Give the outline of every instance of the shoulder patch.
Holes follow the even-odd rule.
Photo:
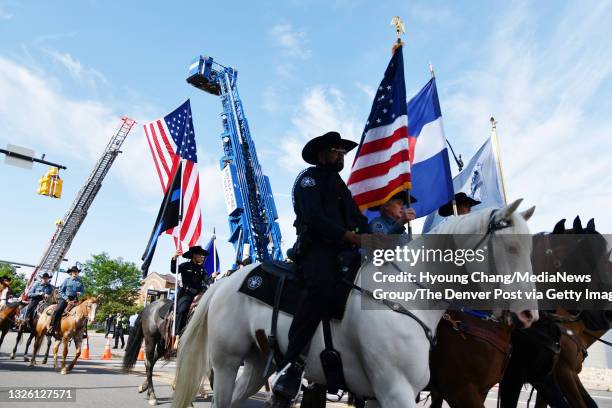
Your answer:
[[[375,232],[385,232],[385,228],[382,222],[378,221],[372,223],[372,230]]]
[[[312,187],[316,185],[314,178],[308,176],[301,178],[300,185],[302,187]]]

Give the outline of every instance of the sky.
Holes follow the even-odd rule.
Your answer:
[[[222,106],[220,99],[186,84],[187,66],[200,54],[238,69],[238,87],[264,172],[270,177],[285,249],[294,243],[291,189],[295,177],[306,165],[301,158],[301,147],[311,138],[333,129],[358,142],[371,107],[373,95],[389,60],[395,33],[389,22],[397,14],[406,24],[404,53],[407,94],[410,99],[430,78],[429,62],[435,70],[446,136],[466,163],[490,134],[490,116],[496,118],[508,199],[524,198],[523,209],[536,205],[536,213],[529,223],[532,231],[549,231],[560,218],[595,218],[598,231],[612,234],[612,218],[606,215],[612,202],[612,113],[611,1],[378,1],[350,0],[233,2],[231,7],[218,2],[99,1],[95,0],[42,2],[17,0],[0,0],[0,146],[14,144],[35,150],[37,156],[65,165],[63,197],[59,200],[36,195],[38,180],[48,168],[38,164],[31,171],[0,163],[0,218],[4,227],[0,242],[0,260],[37,264],[56,226],[84,183],[124,114],[139,122],[127,138],[68,253],[63,267],[101,252],[139,264],[163,196],[141,125],[165,115],[190,97],[198,147],[203,223],[203,246],[216,228],[222,270],[233,262],[219,168]],[[150,271],[167,273],[174,246],[169,236],[162,236]],[[413,227],[420,232],[421,219]]]

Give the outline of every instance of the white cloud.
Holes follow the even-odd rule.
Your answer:
[[[12,103],[4,105],[0,112],[0,121],[5,131],[4,139],[10,137],[10,142],[47,153],[49,158],[61,156],[68,157],[91,166],[98,160],[106,145],[118,127],[120,115],[111,107],[99,102],[69,98],[48,84],[58,82],[43,71],[37,72],[8,59],[0,57],[0,94]],[[118,176],[135,194],[153,194],[159,192],[153,165],[140,125],[136,124],[121,148],[123,152],[114,163],[115,170],[110,174]]]
[[[537,230],[550,230],[556,221],[562,218],[572,219],[578,213],[584,218],[600,217],[599,228],[605,232],[612,232],[612,221],[602,216],[612,200],[612,163],[609,159],[610,151],[609,136],[612,132],[612,121],[605,113],[602,120],[593,119],[609,108],[609,101],[597,99],[597,92],[612,79],[612,43],[606,39],[607,23],[612,17],[608,1],[593,8],[577,6],[562,10],[562,18],[556,21],[546,20],[551,24],[543,33],[528,3],[522,3],[500,18],[497,28],[477,54],[489,56],[474,69],[450,84],[448,97],[442,100],[445,121],[460,134],[447,134],[451,141],[459,137],[475,149],[490,132],[489,116],[495,112],[501,143],[501,151],[509,199],[524,197],[526,204],[539,206],[531,226]],[[566,30],[569,23],[573,30]]]
[[[308,40],[305,31],[296,29],[289,23],[279,23],[271,28],[269,32],[276,42],[278,46],[282,49],[285,55],[304,60],[309,58],[312,53],[307,47]]]
[[[316,86],[306,91],[295,114],[292,119],[293,128],[282,141],[280,146],[282,151],[280,162],[282,166],[294,172],[304,167],[304,163],[301,157],[301,151],[305,143],[314,137],[333,130],[337,131],[345,138],[358,141],[362,126],[362,121],[357,118],[353,112],[351,107],[346,104],[343,92],[333,87]],[[348,157],[346,163],[351,163]]]
[[[53,50],[55,51],[46,51],[52,56],[55,61],[65,67],[71,76],[76,80],[87,84],[92,87],[95,87],[97,82],[99,81],[107,83],[106,78],[99,72],[91,68],[85,68],[78,59],[74,58],[71,54]]]
[[[358,82],[354,85],[356,85],[358,89],[362,91],[370,101],[373,101],[376,92],[374,87],[370,85],[364,84],[360,82]]]
[[[0,9],[0,20],[9,20],[13,18],[14,16],[14,15],[2,9]]]

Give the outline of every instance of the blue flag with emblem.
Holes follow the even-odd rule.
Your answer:
[[[210,254],[206,258],[204,262],[204,268],[206,271],[208,276],[212,275],[212,273],[216,272],[220,272],[219,257],[217,252],[215,243],[216,239],[216,235],[215,237],[214,233],[210,240],[204,249]]]
[[[147,276],[148,272],[156,247],[159,235],[168,230],[175,227],[179,224],[180,199],[181,189],[182,165],[180,161],[173,177],[172,182],[165,195],[156,220],[155,224],[145,251],[142,257],[143,263],[141,267],[143,274],[143,278]]]
[[[506,205],[502,191],[501,178],[493,150],[493,145],[490,137],[480,148],[463,171],[453,178],[454,193],[463,192],[470,197],[482,203],[472,207],[472,211],[490,207],[495,208],[500,208]],[[422,233],[427,233],[449,217],[440,217],[436,211],[426,217]]]

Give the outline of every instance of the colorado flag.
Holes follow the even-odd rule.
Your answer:
[[[452,199],[454,195],[449,160],[443,126],[440,106],[436,87],[435,78],[432,78],[419,93],[408,102],[408,134],[410,153],[412,188],[411,193],[418,201],[412,205],[418,217],[424,216],[434,211]]]

